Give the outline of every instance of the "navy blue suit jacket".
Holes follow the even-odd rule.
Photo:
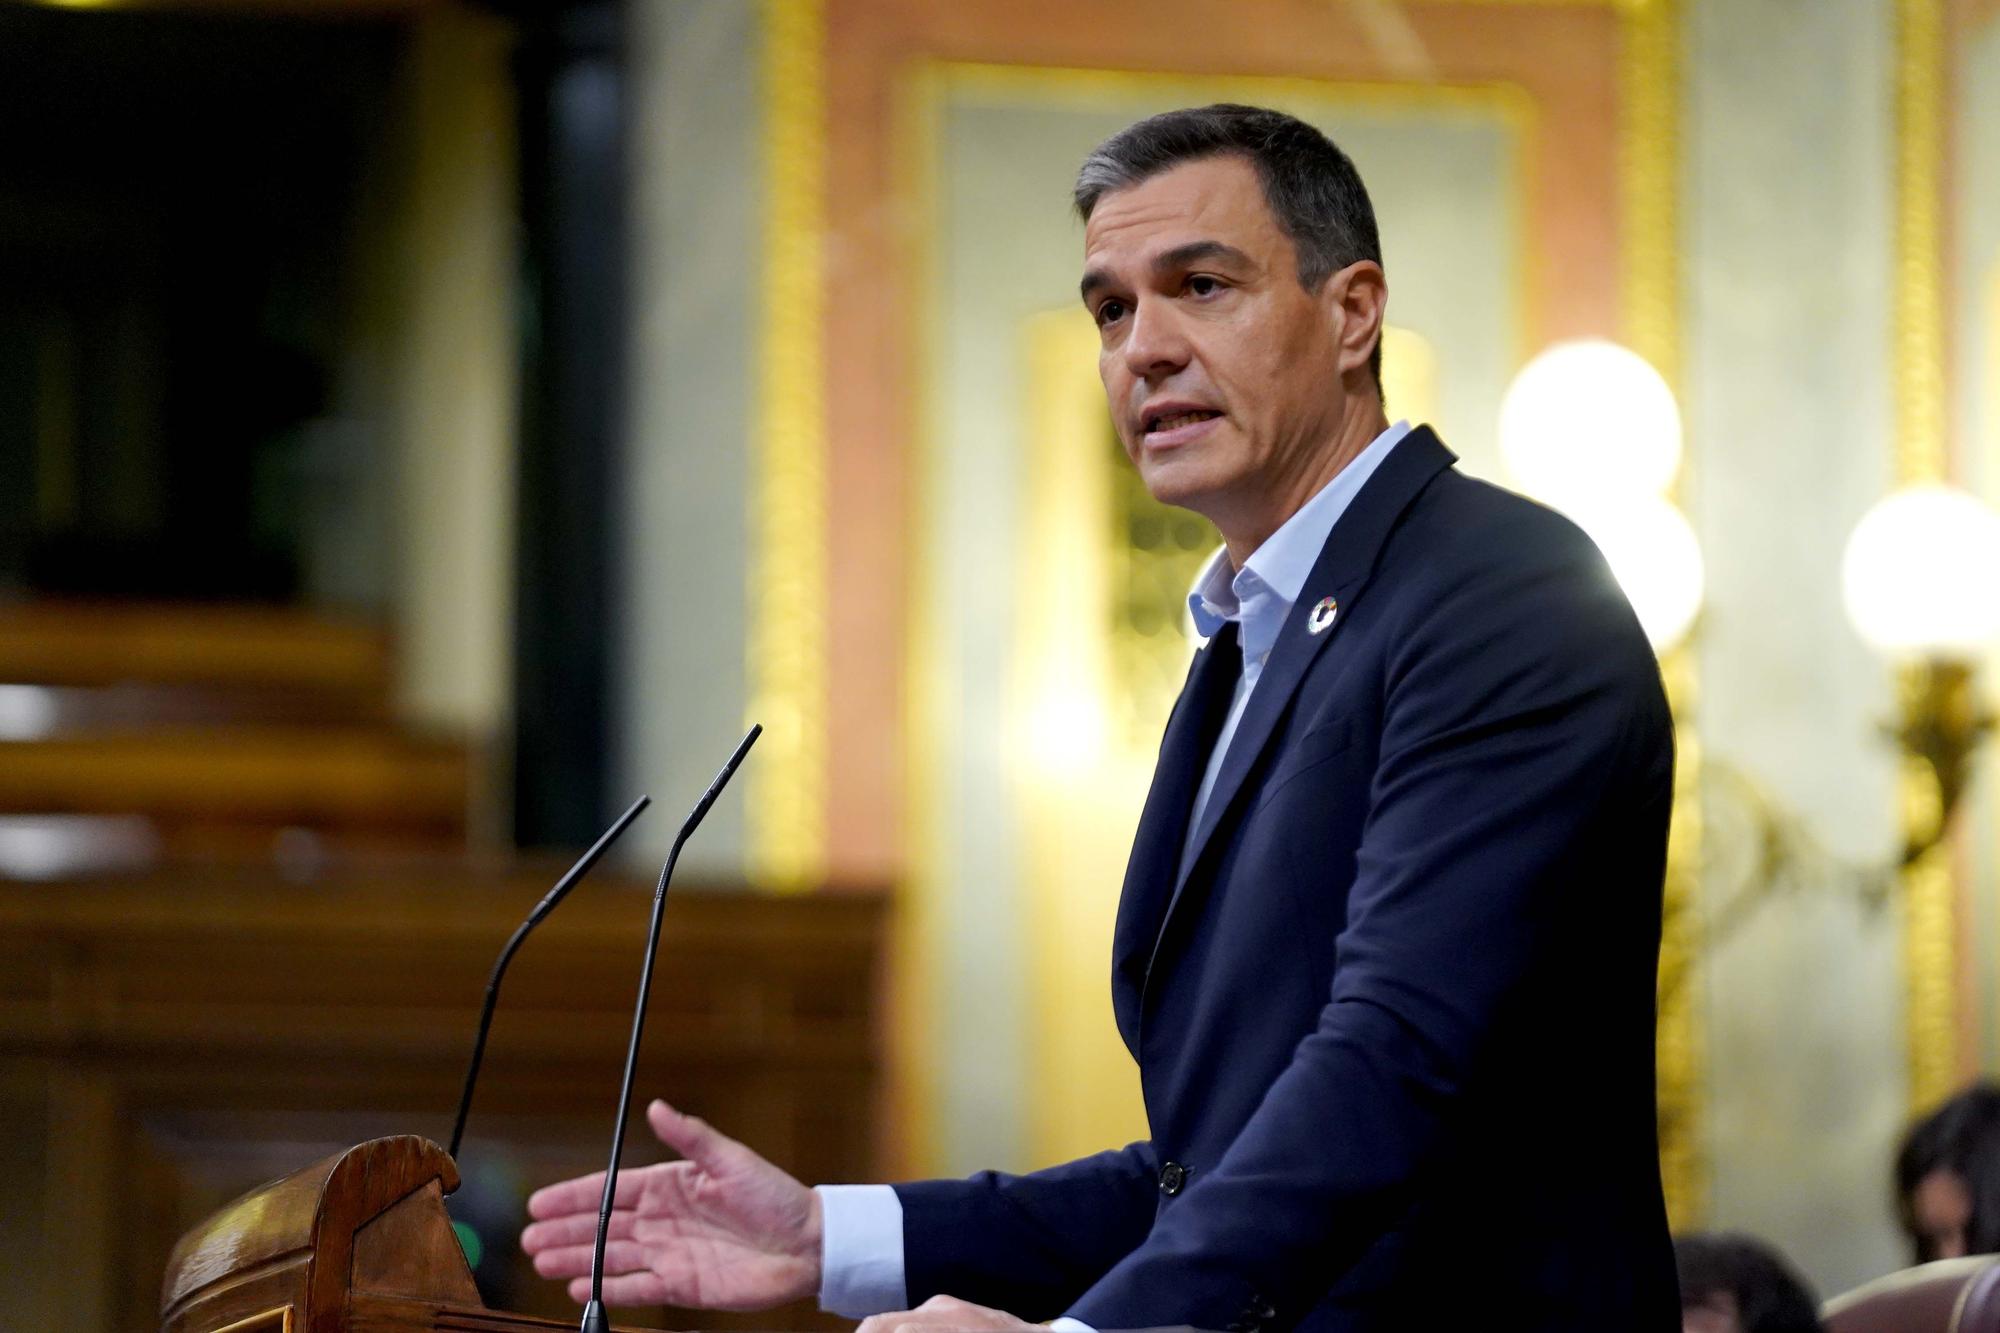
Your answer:
[[[1436,436],[1419,428],[1393,450],[1334,527],[1250,700],[1207,806],[1187,877],[1178,874],[1191,800],[1203,768],[1204,648],[1169,725],[1124,882],[1112,962],[1116,1021],[1141,1070],[1150,1140],[1046,1171],[901,1185],[910,1301],[945,1292],[1040,1320],[1066,1312],[1101,1329],[1189,1324],[1214,1329],[1382,1330],[1444,1325],[1603,1331],[1678,1329],[1678,1295],[1658,1173],[1654,1094],[1654,995],[1672,773],[1672,730],[1654,654],[1594,545],[1565,518],[1458,472]],[[1326,596],[1339,607],[1331,626],[1314,635],[1307,618]]]

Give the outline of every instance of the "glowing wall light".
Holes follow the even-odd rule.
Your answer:
[[[1627,497],[1601,496],[1572,508],[1571,516],[1596,543],[1634,609],[1655,651],[1663,653],[1682,642],[1690,632],[1702,604],[1705,568],[1698,542],[1690,523],[1678,509],[1659,496],[1644,495]]]
[[[1597,542],[1658,653],[1664,653],[1686,638],[1701,608],[1705,570],[1698,542],[1685,517],[1664,496],[1679,471],[1682,452],[1681,418],[1671,389],[1653,367],[1631,350],[1600,339],[1552,344],[1519,372],[1503,397],[1499,420],[1500,451],[1510,474],[1523,490],[1567,514]]]
[[[1683,455],[1681,420],[1673,393],[1659,373],[1638,354],[1609,341],[1591,339],[1553,343],[1518,372],[1503,397],[1499,417],[1499,446],[1508,471],[1528,493],[1551,500],[1571,492],[1661,495],[1671,486]]]
[[[2000,515],[1974,496],[1951,485],[1923,484],[1901,488],[1876,503],[1857,524],[1848,541],[1842,564],[1842,585],[1847,614],[1860,636],[1877,650],[1896,657],[1925,656],[1968,658],[1977,655],[2000,631]]]

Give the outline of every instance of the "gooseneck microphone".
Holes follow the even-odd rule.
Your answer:
[[[475,1085],[504,974],[526,937],[559,903],[610,847],[650,804],[650,797],[642,795],[607,829],[532,910],[505,944],[490,975],[448,1151],[454,1161],[460,1148]]]
[[[601,1295],[609,1224],[613,1208],[620,1159],[653,970],[658,947],[666,890],[682,847],[700,823],[761,733],[761,724],[752,726],[694,807],[675,838],[659,878],[652,905],[648,939],[644,955],[610,1156],[600,1207],[591,1266],[591,1294],[580,1323],[581,1333],[610,1333]]]

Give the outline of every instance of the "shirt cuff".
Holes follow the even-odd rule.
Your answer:
[[[815,1188],[821,1200],[823,1246],[818,1304],[822,1310],[852,1319],[907,1308],[902,1206],[893,1187],[885,1185],[823,1185]],[[1079,1325],[1069,1333],[1092,1333]]]
[[[1098,1333],[1093,1327],[1072,1317],[1064,1316],[1051,1321],[1048,1326],[1054,1333]]]

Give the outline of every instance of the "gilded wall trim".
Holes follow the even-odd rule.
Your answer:
[[[1949,479],[1943,290],[1943,231],[1946,89],[1946,15],[1943,0],[1897,0],[1895,64],[1895,251],[1891,340],[1895,423],[1895,475],[1899,486]],[[1932,849],[1903,871],[1900,882],[1908,1096],[1912,1111],[1927,1110],[1950,1094],[1961,1078],[1956,953],[1958,890],[1948,841]],[[1923,805],[1934,798],[1935,783],[1923,765],[1908,761],[1899,772],[1898,808],[1905,832],[1927,817]]]
[[[1144,792],[1171,692],[1147,722],[1143,746],[1123,745],[1113,724],[1084,764],[1075,753],[1020,783],[1028,1003],[1027,1086],[1064,1085],[1077,1094],[1052,1105],[1030,1099],[1023,1125],[1029,1161],[1061,1161],[1144,1131],[1131,1070],[1111,1022],[1102,976],[1115,900],[1079,890],[1118,882],[1137,815],[1106,792]],[[942,290],[935,159],[942,111],[954,103],[1099,109],[1129,107],[1134,101],[1245,102],[1295,109],[1332,104],[1502,126],[1509,142],[1505,196],[1520,249],[1513,255],[1516,356],[1523,361],[1536,347],[1529,287],[1529,165],[1540,129],[1536,103],[1521,86],[1502,82],[1410,84],[1327,78],[1106,70],[937,60],[917,63],[901,100],[903,174],[922,236],[923,290]],[[1024,355],[1032,368],[1027,438],[1036,444],[1025,510],[1030,537],[1021,544],[1021,586],[1099,597],[1102,606],[1039,603],[1036,617],[1024,617],[1010,708],[1028,721],[1011,762],[1035,771],[1037,704],[1103,675],[1121,646],[1110,622],[1108,581],[1123,556],[1107,542],[1111,455],[1091,445],[1107,429],[1095,364],[1096,333],[1079,309],[1061,312],[1082,326],[1078,343],[1058,315],[1024,333]],[[937,1067],[937,1018],[951,999],[933,962],[955,880],[943,825],[953,799],[951,779],[934,757],[965,740],[945,685],[935,680],[947,638],[925,572],[934,563],[920,553],[913,566],[908,765],[909,868],[904,945],[898,952],[900,1108],[916,1170],[944,1169],[940,1099],[926,1072]],[[935,303],[924,303],[910,317],[926,350],[946,342]],[[935,507],[933,468],[918,452],[914,513]],[[1035,574],[1052,550],[1063,550],[1063,578]],[[1061,791],[1060,773],[1084,767],[1095,781]],[[919,373],[927,400],[935,388],[934,366]],[[934,423],[937,405],[929,401],[918,419]]]
[[[1116,70],[1054,66],[1037,66],[954,60],[934,62],[940,95],[963,100],[991,98],[1012,103],[1097,109],[1121,106],[1138,99],[1198,102],[1236,99],[1278,105],[1336,100],[1373,109],[1460,113],[1485,121],[1497,116],[1518,133],[1534,115],[1533,99],[1516,84],[1504,82],[1444,82],[1420,84],[1282,75],[1214,74]]]
[[[761,321],[757,356],[750,525],[752,565],[748,590],[748,717],[765,728],[746,806],[746,872],[760,886],[784,890],[809,888],[823,877],[825,854],[828,629],[825,380],[822,319],[825,143],[824,13],[820,0],[763,0],[760,68],[764,198]]]
[[[811,884],[824,866],[827,765],[826,470],[822,333],[825,94],[823,0],[763,0],[764,214],[766,226],[751,522],[753,542],[749,642],[751,715],[768,727],[763,756],[753,776],[748,815],[748,869],[756,881],[778,886]],[[1627,338],[1673,380],[1679,360],[1677,237],[1678,4],[1673,0],[1453,0],[1523,7],[1616,8],[1624,37],[1620,147]],[[1662,1158],[1678,1220],[1698,1216],[1701,1198],[1698,1144],[1699,1030],[1690,987],[1682,986],[1682,1006],[1661,1012],[1662,1102],[1683,1108]],[[916,1142],[905,1147],[921,1163],[936,1134],[922,1071],[931,1018],[899,1018],[899,1121]],[[923,958],[939,905],[913,882],[898,963],[899,1015],[924,1011],[935,997]],[[910,763],[911,879],[921,881],[939,850],[927,844],[925,811],[938,800],[914,761]],[[915,761],[927,631],[915,623],[911,633],[912,709],[905,734],[905,752]],[[1083,93],[1085,80],[1132,79],[1212,86],[1220,80],[1080,71],[1035,71],[1065,77],[1069,94]],[[1674,958],[1691,959],[1692,917],[1670,917],[1661,975]],[[1241,79],[1225,81],[1274,97],[1290,82],[1323,94],[1319,80]],[[1680,819],[1674,855],[1689,865],[1700,840],[1698,822]],[[1023,71],[960,64],[949,76],[979,82],[982,68],[1010,81]],[[924,106],[936,95],[936,66],[914,82],[931,86],[902,104]],[[1691,673],[1670,665],[1683,707],[1691,695]],[[1455,90],[1433,86],[1408,97],[1434,106]],[[1692,903],[1692,887],[1669,885],[1670,909]],[[1465,100],[1490,113],[1492,88],[1479,88]],[[1683,774],[1696,763],[1692,736],[1683,736]],[[1371,88],[1387,102],[1406,91],[1382,83]],[[921,147],[927,136],[920,128],[904,142]]]
[[[1681,29],[1679,0],[1624,0],[1620,5],[1620,61],[1619,185],[1623,338],[1681,392],[1679,227]],[[1670,1220],[1677,1231],[1698,1226],[1705,1214],[1707,1189],[1704,1110],[1700,892],[1701,810],[1698,794],[1701,753],[1696,725],[1697,681],[1694,653],[1683,647],[1661,664],[1677,722],[1676,792],[1665,883],[1657,1000],[1656,1057],[1661,1169]],[[1692,482],[1685,467],[1676,481],[1676,499],[1684,505]]]
[[[1945,367],[1945,323],[1942,297],[1943,187],[1945,148],[1945,18],[1942,0],[1897,0],[1895,77],[1896,168],[1893,369],[1895,390],[1896,472],[1899,485],[1948,479]]]
[[[1896,250],[1892,336],[1897,484],[1942,481],[1948,478],[1942,291],[1942,224],[1944,137],[1945,19],[1942,0],[1898,0],[1896,11]],[[1906,1051],[1911,1108],[1925,1110],[1951,1093],[1959,1071],[1955,979],[1956,891],[1947,845],[1939,845],[1905,870],[1901,882]],[[1920,807],[1932,786],[1920,765],[1905,764],[1899,775],[1899,808],[1905,828],[1924,817]]]
[[[1678,185],[1680,132],[1679,0],[1649,0],[1623,5],[1620,39],[1619,191],[1622,270],[1622,306],[1625,341],[1677,388],[1681,356]]]
[[[937,1174],[944,1169],[944,1129],[936,1067],[948,998],[943,968],[951,871],[945,821],[956,794],[946,788],[950,768],[931,759],[963,741],[947,678],[944,627],[930,610],[940,589],[926,559],[909,561],[906,594],[909,611],[904,649],[905,711],[901,718],[906,859],[892,946],[891,1069],[892,1166],[905,1176]],[[940,138],[941,76],[934,61],[919,61],[896,96],[895,146],[898,193],[913,201],[912,217],[926,220],[940,187],[936,178]],[[912,300],[905,322],[916,339],[914,388],[919,423],[937,420],[934,358],[946,325],[936,301]],[[909,452],[910,521],[913,545],[928,539],[923,517],[937,512],[940,487],[936,462],[919,446]],[[943,258],[936,227],[920,221],[911,254],[919,276],[912,291],[935,292],[942,289]]]

